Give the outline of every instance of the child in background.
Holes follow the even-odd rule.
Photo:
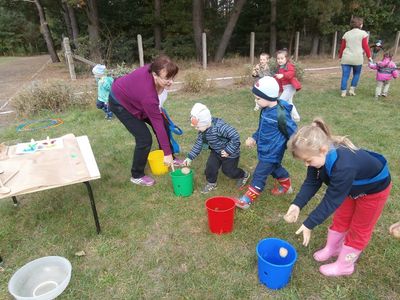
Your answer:
[[[296,72],[295,66],[289,61],[288,52],[286,49],[283,49],[278,51],[277,50],[276,59],[278,66],[278,70],[274,77],[278,80],[280,86],[282,91],[282,93],[279,98],[286,101],[293,106],[291,115],[294,121],[299,122],[300,120],[300,116],[293,102],[293,98],[296,92],[301,89],[301,84],[295,76]]]
[[[383,44],[382,40],[377,40],[370,48],[372,56],[372,59],[375,59],[379,53],[380,51],[384,51]]]
[[[377,63],[372,63],[371,61],[368,65],[370,69],[377,70],[376,80],[377,82],[375,93],[375,100],[378,100],[378,96],[387,97],[391,79],[394,78],[394,79],[398,78],[398,72],[396,64],[392,60],[392,55],[389,53],[384,53],[383,60]]]
[[[268,64],[270,59],[270,55],[266,53],[261,53],[260,55],[259,62],[253,69],[252,73],[252,77],[256,78],[257,80],[265,76],[270,76],[272,75]],[[257,99],[255,99],[255,105],[254,110],[256,111],[260,109],[260,108],[257,103]]]
[[[280,195],[292,192],[291,182],[288,171],[282,167],[281,163],[286,147],[287,140],[296,131],[297,127],[296,123],[291,119],[291,112],[292,106],[285,101],[278,100],[279,90],[279,85],[275,78],[269,76],[265,76],[255,83],[252,92],[256,96],[257,102],[261,109],[258,127],[256,132],[246,140],[246,146],[251,147],[257,145],[258,163],[254,172],[252,181],[245,194],[236,201],[236,206],[243,209],[247,209],[256,199],[264,189],[268,176],[271,175],[275,180],[275,186],[271,192],[274,195]]]
[[[98,88],[98,91],[96,103],[96,107],[103,110],[105,114],[105,118],[108,120],[111,120],[113,115],[109,108],[108,100],[112,84],[114,80],[111,76],[106,76],[106,69],[105,65],[98,64],[92,69],[92,73],[94,74]]]
[[[212,117],[208,108],[204,105],[200,103],[196,103],[191,110],[191,124],[198,132],[197,140],[184,161],[184,165],[189,166],[194,159],[199,155],[203,148],[204,143],[211,150],[206,165],[205,173],[207,182],[201,193],[207,193],[217,188],[217,179],[220,166],[224,174],[230,178],[237,179],[237,186],[241,187],[245,185],[251,174],[238,167],[240,155],[240,136],[236,129],[228,124],[223,120],[219,118]]]
[[[296,222],[301,209],[305,206],[321,187],[324,182],[327,186],[326,192],[319,205],[310,213],[296,233],[303,233],[303,245],[307,246],[310,240],[312,229],[323,222],[334,212],[333,221],[328,231],[326,246],[313,254],[314,259],[320,263],[338,255],[336,262],[323,265],[318,269],[324,276],[334,276],[351,275],[354,271],[354,264],[369,242],[375,225],[389,196],[392,184],[386,159],[380,154],[357,148],[346,136],[334,136],[323,120],[316,118],[311,125],[302,127],[288,142],[288,148],[294,157],[304,162],[307,167],[307,176],[299,192],[283,218],[290,223]]]

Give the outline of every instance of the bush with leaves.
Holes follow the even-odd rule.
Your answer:
[[[57,113],[62,112],[71,107],[85,107],[95,102],[94,95],[87,91],[80,92],[76,92],[73,87],[61,81],[51,81],[43,83],[35,81],[29,87],[24,90],[12,100],[12,105],[19,116],[25,117],[35,115],[45,111],[49,111]]]
[[[184,76],[184,91],[192,93],[198,93],[203,90],[207,88],[207,77],[204,71],[200,70],[189,72]]]

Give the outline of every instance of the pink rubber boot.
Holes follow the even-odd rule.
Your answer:
[[[334,256],[338,256],[341,249],[344,238],[346,233],[342,233],[328,229],[327,240],[325,247],[315,252],[313,256],[316,261],[321,262],[325,261]]]
[[[338,258],[336,262],[330,264],[322,265],[319,269],[322,274],[326,276],[334,276],[351,275],[354,271],[354,265],[362,251],[345,245],[343,245]]]

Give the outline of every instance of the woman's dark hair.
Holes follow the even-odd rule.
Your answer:
[[[179,70],[178,66],[173,62],[171,60],[168,56],[164,55],[159,55],[161,56],[156,57],[150,66],[150,71],[156,73],[154,74],[160,75],[160,70],[165,69],[167,73],[166,74],[166,78],[171,78],[175,77]]]
[[[358,28],[360,29],[362,27],[363,23],[363,18],[357,17],[352,17],[351,22],[350,20],[350,25],[352,29],[354,28]]]

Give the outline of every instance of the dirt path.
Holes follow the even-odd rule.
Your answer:
[[[0,61],[0,126],[4,126],[10,118],[13,118],[14,113],[10,105],[10,101],[23,87],[31,82],[31,81],[36,79],[50,61],[50,57],[46,54],[41,56],[5,58]]]

